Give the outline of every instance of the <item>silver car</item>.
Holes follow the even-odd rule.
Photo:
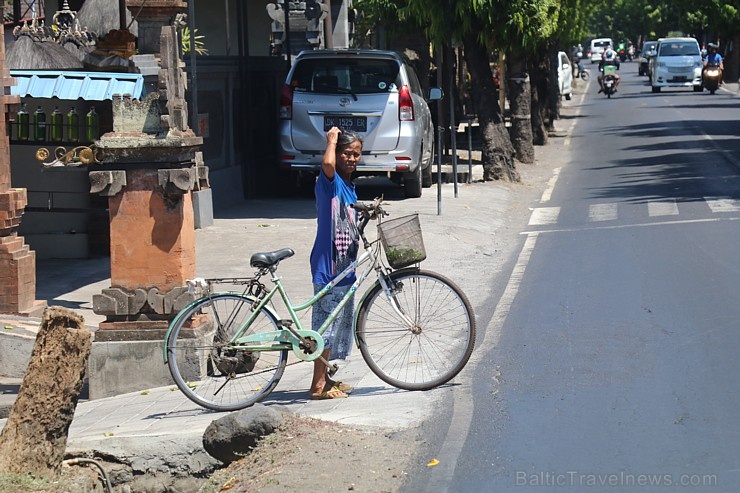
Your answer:
[[[423,187],[430,187],[432,183],[432,164],[434,157],[434,129],[427,101],[442,99],[442,91],[436,87],[431,90],[429,98],[425,98],[416,74],[405,58],[395,52],[375,50],[313,50],[302,52],[296,57],[287,77],[280,101],[280,164],[299,182],[313,181],[320,167],[326,143],[326,131],[334,126],[360,133],[364,141],[361,161],[357,167],[357,173],[363,175],[384,175],[403,185],[406,197],[420,197]]]

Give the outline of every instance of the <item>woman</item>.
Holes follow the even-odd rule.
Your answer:
[[[318,292],[356,259],[359,248],[359,240],[357,232],[357,214],[351,207],[358,199],[351,177],[361,157],[362,139],[357,133],[348,131],[344,132],[333,126],[327,133],[327,144],[315,190],[317,213],[317,233],[310,259],[314,292]],[[352,325],[354,309],[354,299],[347,303],[334,322],[329,326],[324,334],[325,349],[322,355],[324,360],[335,359],[344,359],[350,354],[352,347]],[[326,363],[317,359],[314,363],[314,369],[310,392],[311,399],[326,399],[345,398],[352,389],[348,384],[333,381],[328,377]],[[356,278],[354,271],[339,283],[333,290],[313,306],[312,324],[314,331],[319,328],[346,293]]]

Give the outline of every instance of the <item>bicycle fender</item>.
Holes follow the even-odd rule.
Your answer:
[[[214,298],[220,295],[237,295],[242,296],[242,293],[234,292],[225,292],[207,296],[201,297],[191,302],[185,307],[179,311],[169,325],[163,341],[163,358],[164,364],[168,364],[167,342],[173,329],[183,314],[187,312],[196,304],[207,298]],[[271,307],[266,305],[264,309],[270,313],[276,320],[280,320],[280,318],[275,311]],[[254,296],[248,295],[244,297],[253,302],[259,301]]]
[[[376,280],[369,289],[366,290],[361,299],[360,302],[355,305],[357,308],[355,311],[353,321],[353,330],[355,345],[359,350],[359,340],[357,334],[357,326],[359,318],[360,307],[362,307],[365,301],[369,296],[369,294],[373,291],[375,287],[380,285],[380,281]],[[393,271],[390,275],[391,277],[410,272],[418,273],[421,269],[417,266],[411,266]]]

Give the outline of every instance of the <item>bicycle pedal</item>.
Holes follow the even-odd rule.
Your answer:
[[[333,365],[329,365],[327,371],[329,377],[333,377],[335,375],[339,368],[337,364],[331,364]]]

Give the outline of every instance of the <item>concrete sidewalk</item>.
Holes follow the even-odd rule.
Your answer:
[[[482,313],[490,314],[492,279],[506,263],[507,243],[505,227],[510,217],[526,217],[531,200],[543,189],[553,167],[552,155],[565,160],[563,138],[554,138],[547,148],[548,162],[546,169],[535,170],[522,184],[478,181],[482,174],[481,166],[474,166],[474,183],[453,185],[449,183],[426,189],[420,199],[404,199],[402,189],[383,179],[363,179],[358,181],[359,200],[370,200],[383,194],[393,217],[419,212],[428,257],[421,267],[444,274],[458,284],[468,296],[478,316],[479,331],[483,331],[486,320],[479,320]],[[68,452],[103,454],[132,464],[137,471],[185,470],[195,474],[210,467],[215,462],[202,448],[203,431],[213,420],[225,415],[208,411],[187,400],[173,385],[79,403],[69,433]],[[296,256],[281,262],[279,270],[294,302],[306,300],[312,292],[308,259],[316,228],[313,199],[274,200],[252,200],[218,214],[212,226],[196,231],[197,277],[249,276],[253,273],[248,261],[253,252],[292,247]],[[275,391],[262,403],[269,405],[281,405],[298,414],[346,424],[401,429],[417,425],[429,417],[438,402],[459,386],[469,386],[473,360],[452,383],[429,392],[408,392],[389,387],[370,372],[357,349],[341,366],[337,377],[356,388],[348,399],[317,401],[307,400],[312,365],[302,363],[289,366]],[[39,261],[37,271],[37,298],[73,309],[84,317],[86,324],[94,328],[104,319],[92,312],[92,296],[111,285],[108,258],[79,260]],[[24,333],[32,337],[39,321],[0,316],[6,332]],[[0,390],[10,402],[21,380],[0,378]],[[459,160],[461,168],[467,168],[467,158]],[[569,121],[557,122],[565,130]]]

